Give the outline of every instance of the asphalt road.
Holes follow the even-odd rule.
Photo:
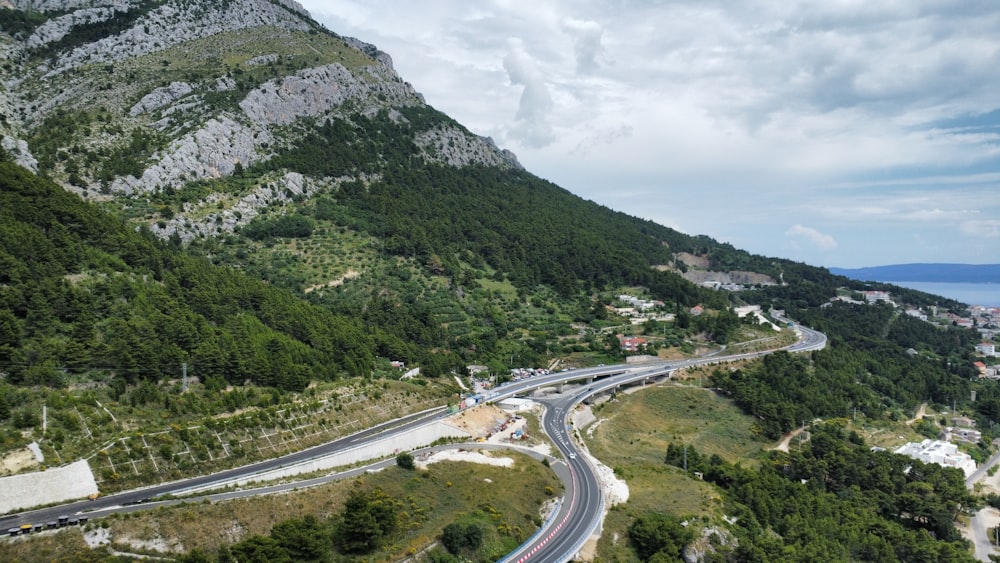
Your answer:
[[[996,452],[981,465],[971,474],[966,479],[965,483],[967,488],[972,489],[978,481],[979,481],[988,474],[989,470],[1000,461],[1000,452]]]
[[[987,507],[980,510],[970,519],[971,540],[974,546],[975,558],[981,561],[990,561],[989,556],[994,553],[995,546],[990,542],[987,530],[987,516],[991,509]],[[972,489],[978,481],[987,475],[990,468],[1000,462],[1000,451],[992,455],[987,461],[976,469],[966,480],[967,488]]]
[[[665,376],[677,368],[759,357],[777,350],[729,356],[706,356],[701,358],[651,364],[641,367],[625,365],[603,366],[537,376],[502,386],[490,394],[486,399],[494,401],[548,386],[583,380],[589,386],[552,400],[543,418],[543,429],[554,441],[565,460],[552,465],[566,485],[566,493],[557,514],[546,522],[538,533],[502,561],[561,562],[571,560],[600,523],[604,507],[603,493],[596,472],[584,455],[577,449],[567,419],[574,406],[588,397],[623,385]],[[116,512],[124,512],[204,499],[215,500],[275,492],[282,487],[293,488],[319,484],[302,481],[290,484],[181,500],[156,501],[156,497],[181,494],[189,490],[251,476],[262,472],[329,455],[336,452],[361,445],[368,441],[406,431],[447,416],[445,406],[381,424],[349,436],[281,457],[208,475],[116,494],[89,501],[82,501],[8,515],[0,517],[0,532],[24,524],[36,524],[55,521],[62,515],[100,517]],[[798,352],[822,349],[826,343],[826,335],[798,325],[799,341],[783,350]],[[351,471],[363,472],[379,465],[375,464]],[[320,478],[333,481],[344,473]],[[388,465],[395,460],[387,460],[379,463]],[[470,447],[482,448],[485,444],[476,444]]]
[[[564,373],[544,377],[553,382],[584,379],[588,376],[606,377],[592,381],[587,387],[550,401],[543,420],[543,429],[563,455],[572,474],[558,515],[544,524],[542,530],[502,560],[503,563],[561,563],[572,560],[600,523],[603,516],[604,504],[603,492],[596,472],[584,454],[578,450],[572,436],[572,428],[566,422],[573,408],[588,397],[614,389],[622,385],[668,376],[678,368],[759,357],[772,353],[776,350],[728,356],[705,356],[701,358],[661,363],[642,368],[623,369],[629,366],[612,366],[608,368],[596,368],[578,376],[578,370],[568,375]],[[803,352],[823,349],[828,341],[823,333],[798,325],[799,341],[782,349],[792,352]],[[502,395],[507,397],[506,386]]]
[[[266,471],[321,457],[362,444],[368,440],[406,431],[442,417],[448,413],[446,407],[440,407],[374,426],[363,431],[314,447],[276,458],[211,474],[159,485],[127,491],[112,495],[24,512],[0,516],[0,533],[23,524],[36,524],[54,521],[61,515],[73,515],[83,512],[101,514],[114,507],[133,507],[148,503],[157,497],[181,494],[188,490],[250,476]]]
[[[970,520],[969,526],[972,532],[972,540],[975,558],[980,561],[989,562],[991,553],[994,553],[994,547],[989,538],[987,528],[987,514],[990,508],[984,508],[977,512]]]

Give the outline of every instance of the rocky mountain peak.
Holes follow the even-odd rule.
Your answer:
[[[189,183],[218,181],[265,162],[299,144],[313,125],[331,121],[351,121],[351,129],[364,129],[362,121],[386,110],[396,123],[406,122],[402,108],[426,108],[424,98],[394,72],[391,56],[358,39],[340,36],[317,24],[300,4],[291,0],[0,0],[9,17],[0,19],[0,53],[7,62],[0,70],[0,134],[4,150],[20,163],[87,197],[130,198],[185,188]],[[424,161],[458,167],[477,165],[520,169],[514,155],[445,118],[413,125],[412,140]],[[287,203],[280,198],[258,197],[260,189],[249,186],[239,199],[209,193],[164,227],[151,216],[157,231],[189,237],[217,230],[198,226],[200,221],[219,220],[199,210],[206,205],[241,205],[239,216],[249,219],[264,206]],[[284,170],[279,183],[333,185],[322,178],[298,179],[296,170]]]

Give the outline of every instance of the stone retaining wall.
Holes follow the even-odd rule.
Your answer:
[[[0,478],[0,515],[32,507],[85,498],[99,491],[89,464],[86,460],[80,460],[69,465],[38,472],[28,473]]]

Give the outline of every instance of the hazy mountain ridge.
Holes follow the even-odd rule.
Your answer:
[[[1000,283],[1000,264],[967,264],[945,263],[913,263],[857,268],[829,268],[831,273],[862,281],[901,282],[975,283]]]

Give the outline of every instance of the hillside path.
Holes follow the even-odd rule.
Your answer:
[[[787,453],[789,450],[790,443],[793,438],[797,436],[805,430],[800,427],[786,434],[778,444],[774,448],[775,450],[782,451]]]
[[[925,416],[927,404],[925,401],[918,409],[913,418],[906,422],[907,425],[912,425],[916,422],[920,420]]]

